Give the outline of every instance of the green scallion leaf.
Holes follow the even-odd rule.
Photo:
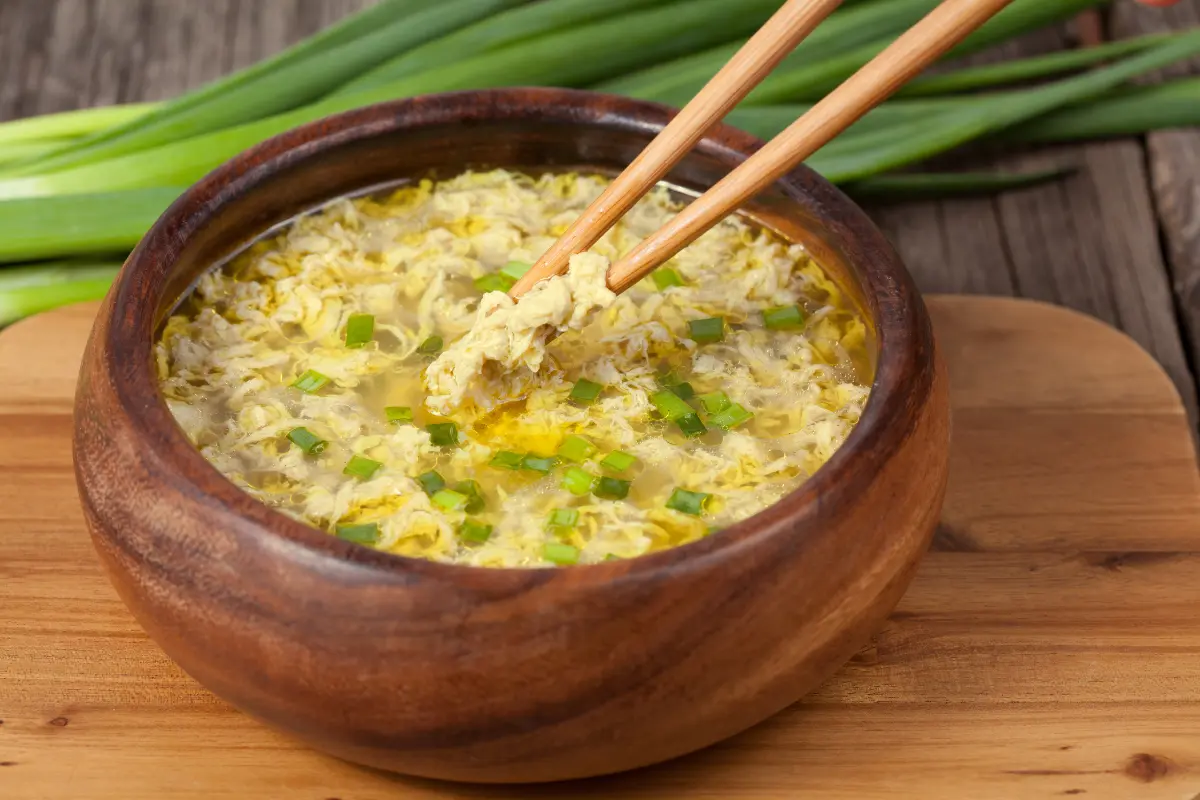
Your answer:
[[[437,471],[431,470],[417,476],[416,480],[427,495],[432,495],[446,486],[445,480]]]
[[[512,278],[506,275],[499,273],[489,273],[474,280],[474,285],[477,290],[483,293],[497,291],[506,293],[512,288],[516,281]]]
[[[670,391],[681,399],[686,401],[689,400],[695,396],[695,391],[691,384],[687,382],[683,382],[669,387]]]
[[[595,401],[603,389],[602,385],[591,381],[585,378],[580,378],[574,385],[569,395],[569,399],[577,403],[584,404],[589,404]]]
[[[526,454],[522,461],[522,469],[540,473],[544,475],[549,474],[554,468],[556,461],[553,457],[542,457],[531,454]]]
[[[560,486],[576,496],[582,496],[590,493],[594,478],[591,474],[579,467],[571,466],[564,471]]]
[[[545,560],[558,565],[572,565],[577,564],[580,556],[580,552],[576,547],[558,542],[546,542],[543,547],[543,551],[542,555]]]
[[[394,424],[412,424],[414,417],[414,413],[412,407],[394,406],[385,407],[385,414],[388,422]]]
[[[631,484],[631,481],[605,476],[596,479],[592,490],[595,495],[603,499],[618,500],[626,498],[629,492]]]
[[[579,517],[579,510],[572,508],[559,508],[553,510],[550,515],[547,524],[552,527],[567,528],[573,527],[577,524]]]
[[[699,417],[695,412],[691,412],[674,420],[679,429],[689,438],[694,438],[704,435],[708,430],[701,421]]]
[[[708,414],[713,414],[724,410],[730,406],[731,402],[727,395],[720,390],[700,395],[698,399]]]
[[[511,279],[514,283],[519,280],[531,269],[533,265],[527,262],[515,261],[511,261],[499,270],[499,274]]]
[[[471,514],[475,514],[483,511],[486,506],[486,500],[483,494],[482,488],[478,482],[468,479],[456,483],[453,487],[453,490],[469,498],[463,510],[467,513]]]
[[[312,369],[306,371],[302,374],[292,383],[292,387],[296,388],[303,392],[311,394],[318,391],[330,382],[330,378]]]
[[[601,460],[600,465],[605,468],[615,472],[622,472],[628,469],[637,462],[637,458],[631,454],[618,450],[610,453]]]
[[[452,422],[444,423],[433,423],[426,425],[426,429],[430,436],[431,443],[436,446],[443,447],[452,447],[457,445],[459,441],[459,432],[456,424]]]
[[[476,543],[484,543],[489,539],[494,529],[492,525],[479,522],[475,520],[467,519],[462,524],[459,529],[459,536],[465,541]]]
[[[652,404],[665,419],[675,421],[688,414],[694,414],[693,409],[685,401],[672,391],[663,391],[652,394],[650,398]]]
[[[501,469],[516,470],[520,469],[523,463],[524,458],[521,454],[510,451],[498,451],[493,456],[489,463],[490,466]]]
[[[765,309],[762,313],[764,325],[767,329],[778,330],[796,328],[803,326],[804,319],[801,309],[796,305],[790,305]]]
[[[710,494],[675,488],[666,503],[666,507],[677,511],[695,516],[701,515],[711,497]]]
[[[293,429],[287,434],[287,438],[297,447],[307,453],[313,455],[319,454],[326,449],[328,442],[319,438],[304,427],[298,427]]]
[[[567,436],[557,450],[558,455],[572,462],[582,462],[593,456],[599,450],[595,445],[584,437],[572,434]]]
[[[381,462],[376,461],[372,459],[357,455],[353,455],[344,468],[343,473],[349,475],[365,480],[371,479],[382,466]]]
[[[465,494],[449,489],[442,489],[431,495],[431,502],[438,507],[448,511],[454,511],[465,510],[470,500]]]
[[[714,414],[709,417],[709,422],[714,425],[723,429],[728,430],[744,423],[753,418],[753,414],[738,403],[732,403],[730,406],[717,413]]]
[[[361,347],[373,339],[375,317],[370,314],[352,314],[347,321],[345,340],[346,346],[352,348]]]
[[[361,544],[374,544],[378,541],[379,527],[377,523],[362,523],[356,524],[337,525],[335,531],[338,538],[348,541]]]
[[[423,355],[434,355],[441,351],[444,345],[442,336],[432,335],[421,342],[416,351]]]
[[[675,270],[668,268],[659,268],[651,273],[651,277],[658,290],[663,291],[672,287],[680,287],[685,285],[685,283]]]
[[[720,317],[712,317],[688,321],[689,337],[698,343],[714,343],[724,339],[724,319]]]

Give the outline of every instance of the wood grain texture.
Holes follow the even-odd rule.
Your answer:
[[[1091,800],[1189,800],[1200,793],[1200,618],[1193,589],[1200,580],[1200,474],[1186,447],[1186,415],[1166,376],[1129,339],[1078,315],[1033,302],[938,297],[929,302],[947,356],[955,414],[951,482],[944,525],[908,593],[883,629],[848,665],[807,700],[734,739],[689,757],[625,776],[549,787],[464,787],[393,778],[319,755],[267,729],[214,698],[179,670],[142,634],[99,570],[72,492],[69,408],[76,362],[96,306],[74,307],[22,323],[0,335],[0,364],[14,392],[0,396],[0,437],[15,445],[0,450],[0,791],[5,800],[258,799],[606,798],[760,800],[800,796],[817,800],[963,800],[1042,800],[1078,796]],[[971,510],[985,510],[994,521],[987,531],[960,517]],[[1111,438],[1116,419],[1128,421],[1130,437]],[[1059,472],[1052,503],[1038,488]]]

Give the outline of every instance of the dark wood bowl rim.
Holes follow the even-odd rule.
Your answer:
[[[798,489],[757,514],[696,542],[632,559],[566,567],[483,568],[401,556],[346,542],[269,508],[225,478],[198,452],[175,422],[161,394],[154,365],[157,308],[162,303],[168,269],[192,235],[232,199],[253,191],[269,191],[273,174],[289,164],[305,161],[354,141],[425,126],[486,123],[490,120],[540,120],[654,134],[676,111],[656,104],[577,90],[522,88],[459,92],[394,101],[353,110],[296,128],[259,144],[210,173],[171,205],[130,256],[110,293],[111,320],[102,349],[118,403],[157,478],[181,489],[214,512],[214,520],[255,536],[271,537],[285,555],[354,577],[405,583],[421,577],[500,592],[550,573],[579,584],[649,578],[648,572],[668,575],[719,557],[730,549],[752,546],[763,537],[791,536],[804,538],[819,532],[824,518],[842,503],[854,502],[861,488],[872,480],[910,432],[931,379],[931,332],[922,300],[894,250],[862,210],[812,170],[802,166],[780,181],[791,197],[866,254],[858,273],[875,322],[878,350],[875,378],[863,416],[838,451]],[[723,124],[710,132],[701,146],[741,160],[763,144],[760,140]]]

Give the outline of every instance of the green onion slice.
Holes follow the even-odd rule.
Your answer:
[[[462,539],[469,542],[478,543],[486,542],[490,537],[494,529],[492,525],[479,522],[475,520],[468,519],[463,522],[459,529],[459,534]]]
[[[681,399],[686,401],[692,399],[695,395],[695,391],[689,382],[683,382],[669,387],[669,390]]]
[[[769,329],[778,330],[802,327],[804,321],[803,314],[798,305],[790,305],[765,309],[762,313],[764,326]]]
[[[373,336],[375,319],[373,315],[367,314],[352,314],[347,321],[345,342],[347,347],[355,348],[364,346],[368,342],[372,340]]]
[[[434,355],[441,351],[444,345],[443,337],[436,335],[431,335],[420,344],[417,349],[418,353],[425,355]]]
[[[678,427],[687,437],[692,438],[698,437],[703,435],[708,431],[696,413],[692,412],[676,419],[675,422]]]
[[[659,268],[651,273],[652,280],[659,291],[663,291],[672,287],[680,287],[686,285],[675,270],[668,268]]]
[[[314,393],[318,391],[330,382],[330,378],[314,370],[309,369],[302,374],[292,383],[292,386],[306,393]]]
[[[543,547],[543,557],[545,560],[558,565],[572,565],[577,564],[580,556],[579,550],[573,546],[556,542],[548,542]]]
[[[572,389],[569,396],[570,400],[583,404],[590,404],[596,400],[603,388],[602,385],[591,381],[585,378],[580,378],[575,384]]]
[[[601,466],[615,472],[622,472],[634,465],[637,461],[636,457],[628,453],[621,451],[613,451],[604,457],[600,462]]]
[[[714,414],[723,411],[731,405],[731,401],[724,392],[720,390],[700,395],[698,399],[708,414]]]
[[[598,497],[605,499],[618,500],[626,498],[630,489],[630,481],[621,479],[605,476],[597,479],[593,487],[593,493]]]
[[[573,527],[578,523],[579,515],[578,509],[572,508],[559,508],[553,510],[550,515],[547,523],[549,526],[561,528],[569,528]]]
[[[361,544],[374,544],[378,541],[379,527],[377,523],[362,523],[358,524],[337,525],[335,530],[337,537],[344,540]]]
[[[514,283],[524,276],[531,269],[533,265],[527,262],[515,261],[509,261],[506,265],[499,270],[499,274],[511,279]]]
[[[577,496],[582,496],[589,493],[594,479],[591,474],[579,467],[571,466],[565,470],[560,484],[562,488]]]
[[[710,416],[709,422],[723,429],[728,430],[744,423],[753,418],[753,414],[738,403],[733,403],[721,411]]]
[[[711,496],[710,494],[675,488],[666,503],[666,507],[683,513],[697,516],[701,515]]]
[[[540,473],[544,475],[548,474],[552,471],[556,461],[553,457],[542,457],[531,454],[524,455],[521,465],[523,469]]]
[[[483,293],[495,291],[506,292],[515,285],[515,279],[500,273],[490,273],[474,280],[474,285],[477,290]]]
[[[420,484],[427,495],[432,495],[446,486],[445,480],[437,471],[431,470],[417,476],[416,480]]]
[[[650,398],[651,402],[662,416],[668,420],[675,421],[686,415],[694,414],[693,409],[685,401],[672,391],[655,392]]]
[[[394,424],[412,424],[414,417],[414,413],[412,407],[396,406],[390,406],[385,408],[385,413],[387,421]]]
[[[300,449],[309,454],[315,455],[319,454],[326,449],[328,442],[319,438],[304,427],[298,427],[291,430],[287,435],[288,440]]]
[[[711,343],[720,341],[724,339],[724,319],[720,317],[712,317],[696,320],[692,320],[688,322],[690,338],[699,343]]]
[[[450,422],[444,423],[433,423],[426,425],[426,430],[430,435],[431,443],[440,447],[449,447],[456,446],[459,441],[459,432],[456,423]]]
[[[521,454],[510,451],[498,451],[493,456],[489,463],[493,467],[504,469],[515,470],[520,469],[523,464],[524,458]]]
[[[381,462],[376,461],[372,459],[357,455],[353,455],[344,468],[343,473],[349,475],[365,480],[370,479],[382,466]]]
[[[464,495],[469,499],[464,509],[467,513],[472,514],[478,513],[484,510],[486,503],[482,488],[478,482],[468,479],[456,483],[453,487],[454,491]]]
[[[470,500],[465,494],[449,489],[441,489],[433,494],[430,501],[435,505],[447,511],[452,511],[465,510]]]
[[[577,462],[583,462],[595,454],[598,448],[584,437],[572,434],[567,436],[557,450],[558,455],[570,461]]]

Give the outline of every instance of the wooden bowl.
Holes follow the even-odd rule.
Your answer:
[[[152,350],[160,325],[200,274],[261,232],[330,198],[405,177],[483,167],[618,169],[632,159],[672,115],[668,109],[627,99],[554,89],[512,89],[420,97],[342,114],[276,137],[222,166],[184,194],[159,220],[129,259],[100,311],[84,359],[76,401],[74,452],[79,491],[99,557],[124,602],[164,651],[201,684],[254,717],[343,759],[408,774],[473,782],[549,781],[609,773],[669,759],[729,737],[793,703],[839,667],[884,619],[906,587],[937,521],[947,476],[948,414],[946,384],[923,303],[894,251],[861,210],[814,173],[801,167],[750,208],[758,218],[806,244],[859,303],[878,343],[873,394],[858,426],[835,456],[795,493],[750,519],[688,546],[625,561],[552,569],[485,569],[402,558],[342,541],[271,510],[236,488],[202,458],[175,423],[158,390]],[[720,127],[674,170],[669,180],[683,187],[706,188],[760,145],[757,139]]]

